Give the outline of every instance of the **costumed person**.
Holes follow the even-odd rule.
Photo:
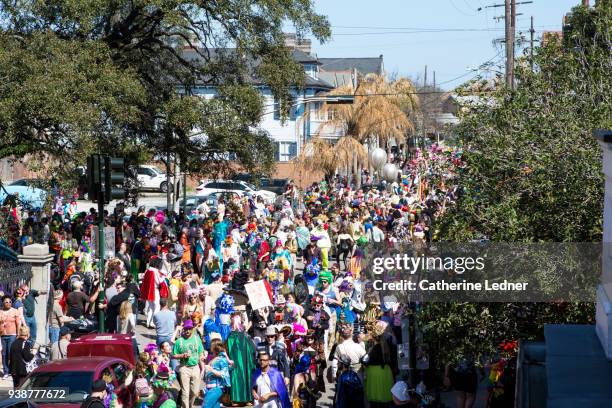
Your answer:
[[[253,398],[250,389],[251,374],[256,368],[255,360],[256,358],[255,345],[248,335],[245,334],[240,314],[234,314],[232,317],[232,331],[227,340],[227,351],[229,359],[234,362],[230,375],[231,380],[230,397],[232,402],[236,404],[242,404],[251,402]]]
[[[388,406],[392,401],[391,389],[394,383],[394,375],[397,371],[397,360],[396,351],[385,335],[389,326],[387,322],[381,320],[377,322],[372,333],[371,332],[374,343],[370,348],[367,354],[363,359],[366,369],[365,390],[366,398],[371,408],[380,408]]]
[[[214,224],[212,236],[212,244],[215,251],[219,258],[219,267],[222,272],[223,269],[223,260],[221,257],[222,244],[228,232],[228,229],[231,224],[230,220],[224,219],[223,220],[223,216],[220,212],[217,222]]]
[[[339,294],[332,284],[333,277],[330,271],[325,270],[320,272],[319,276],[320,286],[319,290],[315,292],[323,297],[324,305],[324,310],[330,315],[329,328],[325,333],[325,341],[328,347],[331,347],[335,343],[336,337],[336,325],[338,313],[342,303],[339,300]]]
[[[310,355],[304,354],[295,367],[295,372],[293,380],[292,396],[293,402],[293,406],[297,408],[316,408],[316,401],[320,398],[321,394],[317,392],[316,376],[314,373],[314,368],[312,363],[312,359]]]
[[[141,294],[141,299],[145,301],[145,306],[146,324],[147,328],[154,328],[153,321],[153,315],[160,310],[160,306],[159,302],[160,298],[160,287],[163,279],[161,271],[163,263],[162,259],[156,256],[150,258],[149,266],[144,275],[140,290]]]
[[[190,319],[183,322],[182,336],[175,342],[172,355],[180,361],[180,366],[178,370],[179,381],[181,385],[181,408],[189,408],[193,407],[196,398],[201,390],[200,385],[201,374],[200,367],[200,362],[204,355],[204,349],[200,337],[194,331],[194,324]]]
[[[234,305],[235,301],[233,296],[229,294],[224,293],[218,300],[215,312],[216,319],[214,320],[219,327],[222,339],[225,343],[230,333],[231,329],[231,315],[234,311]]]
[[[321,252],[321,261],[323,269],[329,269],[329,253],[331,246],[331,241],[328,232],[325,227],[324,223],[322,219],[318,219],[315,227],[312,232],[312,236],[317,237],[317,246]]]
[[[276,326],[269,326],[266,330],[266,339],[257,345],[257,349],[258,353],[265,352],[270,356],[270,365],[280,371],[284,378],[286,384],[289,384],[290,376],[290,369],[286,346],[282,340],[278,339],[279,335]]]
[[[163,362],[159,367],[156,375],[152,380],[151,384],[155,398],[155,400],[152,405],[152,408],[177,408],[176,400],[176,396],[170,391],[175,378],[170,372],[169,368]]]
[[[319,274],[321,270],[321,266],[319,263],[317,258],[313,258],[312,260],[306,267],[305,274],[304,272],[303,277],[307,285],[308,289],[308,295],[314,295],[317,286],[319,281]],[[298,282],[297,278],[295,284],[297,289]]]
[[[228,387],[232,386],[230,379],[230,361],[227,356],[225,347],[220,339],[213,339],[211,343],[211,354],[212,358],[210,362],[204,366],[204,379],[206,386],[206,390],[203,403],[203,408],[220,408],[220,401],[224,391]]]
[[[259,363],[260,367],[253,373],[251,384],[253,398],[255,402],[254,406],[260,408],[291,408],[291,405],[287,389],[282,374],[276,369],[270,366],[270,356],[264,352],[259,354]]]
[[[323,342],[325,332],[329,327],[329,315],[323,308],[323,297],[320,295],[315,295],[311,301],[310,307],[305,310],[304,317],[306,320],[310,329],[314,331],[314,336],[317,341]]]

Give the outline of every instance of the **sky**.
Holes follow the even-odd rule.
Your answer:
[[[435,69],[437,85],[444,89],[451,89],[478,74],[478,67],[489,60],[493,67],[479,73],[490,76],[493,69],[503,70],[505,52],[502,44],[494,45],[494,39],[504,37],[504,19],[493,19],[504,14],[504,7],[483,8],[488,5],[503,4],[503,0],[315,0],[316,11],[327,16],[331,24],[332,39],[321,45],[317,40],[313,41],[313,51],[319,57],[376,57],[382,54],[384,58],[385,71],[390,74],[394,73],[423,81],[425,64],[428,68],[428,83],[432,82],[433,73]],[[579,4],[581,0],[533,0],[532,4],[517,4],[517,29],[517,38],[520,32],[529,40],[530,16],[534,17],[535,38],[539,39],[543,31],[560,31],[563,16],[574,6]],[[522,49],[515,52],[518,57]]]

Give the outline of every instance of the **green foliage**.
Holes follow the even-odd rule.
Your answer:
[[[429,346],[430,353],[438,368],[442,368],[448,363],[456,363],[461,357],[469,356],[477,360],[497,355],[499,343],[505,340],[543,340],[543,324],[581,323],[588,324],[594,323],[595,309],[593,304],[577,303],[430,303],[423,306],[422,310],[417,313],[424,342]]]
[[[565,35],[565,44],[553,37],[546,45],[536,50],[535,60],[538,70],[532,71],[525,59],[517,63],[517,86],[515,91],[503,87],[490,97],[482,97],[481,104],[468,109],[456,131],[465,150],[464,156],[467,166],[458,179],[465,191],[454,210],[449,212],[438,227],[439,239],[460,241],[484,236],[496,241],[518,242],[557,241],[587,242],[600,240],[603,191],[600,150],[592,134],[593,130],[612,126],[612,59],[609,51],[612,44],[610,34],[611,2],[599,2],[591,12],[581,7],[575,9],[570,22],[572,30]]]
[[[465,190],[457,203],[436,226],[436,239],[463,242],[484,237],[500,242],[598,242],[602,236],[603,184],[600,149],[592,134],[593,130],[612,127],[612,63],[610,26],[612,21],[612,2],[599,0],[593,9],[575,8],[569,20],[569,28],[564,34],[563,40],[553,37],[535,52],[535,70],[531,70],[527,59],[519,59],[516,71],[517,81],[516,90],[501,88],[464,110],[462,120],[456,131],[464,150],[465,168],[460,172],[458,182]],[[429,344],[433,359],[440,365],[456,361],[462,356],[485,357],[494,355],[501,340],[542,339],[544,323],[593,323],[595,312],[592,303],[430,303],[424,305],[418,316],[424,342]]]
[[[311,0],[250,0],[207,2],[179,0],[97,0],[84,2],[80,0],[23,0],[17,7],[13,1],[0,0],[1,27],[0,32],[0,135],[0,157],[44,152],[60,160],[62,168],[70,160],[82,163],[89,153],[97,151],[138,158],[142,149],[152,155],[168,151],[178,154],[184,167],[193,172],[204,173],[229,167],[228,158],[252,171],[270,170],[273,162],[272,142],[258,131],[253,131],[261,118],[262,106],[261,96],[255,89],[257,78],[268,82],[284,107],[288,105],[290,88],[303,84],[304,73],[284,47],[283,28],[286,23],[296,28],[299,35],[311,33],[322,42],[331,35],[326,18],[315,13]],[[206,100],[189,96],[195,85],[221,85],[220,100]],[[195,131],[207,137],[189,137]],[[182,95],[177,95],[177,89],[184,89]]]

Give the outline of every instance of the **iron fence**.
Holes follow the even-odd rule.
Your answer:
[[[29,284],[32,277],[32,268],[31,264],[19,262],[0,260],[0,291],[6,294],[13,294],[18,287],[23,284]]]

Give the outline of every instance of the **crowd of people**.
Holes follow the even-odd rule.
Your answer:
[[[264,408],[314,408],[326,387],[336,382],[336,401],[339,406],[353,405],[380,408],[396,405],[410,407],[425,404],[424,394],[413,391],[399,377],[397,346],[402,342],[400,326],[405,307],[393,296],[383,296],[374,289],[364,260],[369,251],[384,250],[405,242],[429,242],[432,238],[432,222],[456,200],[455,170],[461,165],[460,152],[434,145],[404,164],[395,181],[358,188],[344,176],[316,183],[301,191],[293,182],[276,202],[264,202],[260,197],[230,195],[220,198],[217,208],[199,207],[189,214],[141,209],[128,215],[118,211],[103,214],[106,224],[115,227],[116,255],[98,272],[91,242],[97,211],[78,212],[74,200],[66,204],[59,197],[47,218],[40,212],[11,213],[11,228],[6,242],[15,249],[33,242],[47,242],[55,257],[52,270],[53,296],[48,315],[49,337],[53,345],[52,358],[65,358],[75,323],[91,320],[103,309],[105,332],[135,335],[138,325],[155,330],[155,341],[143,345],[133,375],[138,407],[192,407],[200,398],[204,407],[255,405]],[[3,371],[17,385],[26,373],[14,367],[15,354],[26,363],[36,350],[21,344],[29,338],[36,339],[36,322],[32,320],[36,292],[24,286],[4,295],[1,316]],[[253,309],[245,285],[262,282],[269,299],[265,306]],[[96,381],[90,397],[106,405],[119,403],[111,389]],[[102,289],[105,301],[97,302]]]

